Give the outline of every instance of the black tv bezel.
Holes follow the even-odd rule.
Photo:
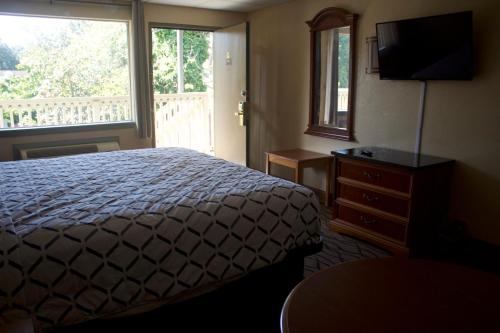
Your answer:
[[[416,21],[435,18],[451,16],[462,14],[470,14],[471,18],[471,37],[472,47],[474,44],[473,21],[473,13],[472,9],[467,11],[463,11],[451,13],[441,14],[422,17],[418,17],[407,19],[396,20],[381,22],[376,23],[377,52],[377,59],[380,64],[380,48],[378,47],[379,29],[379,25],[404,22],[411,21]],[[475,75],[475,62],[474,51],[472,54],[472,72],[470,77],[464,78],[437,79],[433,78],[408,78],[390,77],[382,76],[382,71],[379,70],[379,80],[385,80],[418,81],[472,81]]]

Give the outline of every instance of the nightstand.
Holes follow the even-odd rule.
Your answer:
[[[289,168],[294,169],[295,175],[294,181],[299,184],[303,184],[303,168],[313,167],[323,169],[326,174],[325,199],[325,204],[328,208],[330,204],[331,167],[333,159],[332,155],[328,155],[300,149],[293,149],[291,150],[278,151],[270,152],[266,152],[266,173],[271,175],[271,164],[281,165]]]

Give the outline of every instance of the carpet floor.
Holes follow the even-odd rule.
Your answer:
[[[337,265],[341,263],[357,260],[390,256],[390,253],[375,246],[355,238],[343,235],[333,232],[328,228],[328,224],[331,219],[331,213],[324,207],[321,216],[321,225],[323,241],[323,249],[319,252],[313,255],[306,257],[304,261],[304,276],[307,276],[317,271]]]

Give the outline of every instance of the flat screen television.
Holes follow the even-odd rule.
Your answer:
[[[473,44],[472,11],[428,17],[381,23],[376,24],[378,48],[379,71],[381,79],[408,80],[471,80],[474,74],[473,65]]]

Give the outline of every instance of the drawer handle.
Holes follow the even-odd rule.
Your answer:
[[[380,178],[380,174],[378,173],[373,174],[369,172],[365,171],[363,171],[363,176],[364,176],[369,179],[378,179]]]
[[[362,196],[363,198],[364,199],[369,202],[374,202],[379,201],[379,197],[373,196],[371,196],[365,193],[364,192]]]
[[[360,221],[365,224],[369,225],[374,224],[377,222],[375,219],[371,219],[366,217],[362,215],[361,217],[360,215]]]

